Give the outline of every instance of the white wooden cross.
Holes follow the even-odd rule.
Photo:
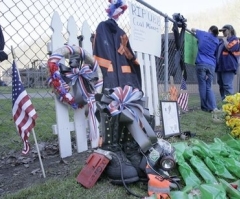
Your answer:
[[[87,128],[91,128],[91,125],[88,125],[86,116],[85,115],[85,111],[87,104],[84,108],[75,110],[74,113],[74,120],[72,123],[69,118],[69,107],[61,102],[55,97],[56,120],[56,124],[52,126],[54,133],[58,135],[60,155],[62,158],[67,157],[72,155],[72,151],[71,132],[73,131],[75,132],[76,140],[77,152],[82,152],[88,150]],[[62,28],[63,26],[59,15],[56,11],[52,17],[51,26],[53,32],[50,43],[49,47],[50,47],[49,51],[53,52],[55,50],[64,46],[64,40],[62,34]],[[75,21],[72,16],[68,19],[67,30],[69,35],[67,43],[70,45],[79,45],[77,37],[77,26]],[[82,47],[87,51],[92,54],[92,45],[90,40],[91,34],[90,28],[86,21],[84,22],[82,28],[82,34],[86,38],[90,38],[82,40]],[[96,148],[98,144],[99,132],[98,133],[97,139],[91,141],[92,148]],[[60,60],[63,62],[65,60]]]
[[[87,128],[91,128],[91,125],[87,125],[85,114],[85,110],[86,106],[82,109],[74,110],[74,120],[72,123],[69,119],[69,107],[66,105],[60,102],[55,97],[56,120],[56,124],[52,126],[54,133],[58,135],[60,155],[62,158],[73,155],[72,154],[71,132],[75,131],[76,136],[76,140],[77,152],[81,152],[88,149]],[[156,69],[155,56],[153,55],[145,54],[140,52],[136,52],[136,55],[141,67],[142,85],[145,98],[148,97],[148,106],[150,115],[155,115],[155,125],[158,126],[160,125],[159,105],[159,98],[157,78],[156,73]],[[65,43],[62,35],[62,31],[63,27],[59,14],[55,12],[52,18],[50,27],[52,28],[53,32],[49,46],[48,44],[49,51],[53,52],[55,50],[62,47]],[[68,19],[67,30],[69,37],[67,43],[70,45],[79,45],[77,38],[77,26],[73,17],[72,16]],[[86,20],[82,25],[82,34],[83,38],[87,38],[82,41],[82,48],[92,54],[92,44],[90,40],[91,35],[91,31],[89,26]],[[98,138],[91,141],[91,145],[94,149],[98,145],[99,131],[98,134]]]

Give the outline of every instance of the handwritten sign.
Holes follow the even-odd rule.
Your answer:
[[[152,54],[158,57],[160,57],[161,51],[161,17],[156,14],[145,9],[134,4],[129,3],[130,26],[131,28],[131,45],[135,52],[136,51],[144,53],[151,54]]]

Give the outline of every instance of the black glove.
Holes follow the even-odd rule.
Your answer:
[[[81,59],[80,55],[76,54],[72,54],[74,55],[70,55],[69,64],[71,68],[80,68],[82,60]]]
[[[8,59],[8,55],[3,51],[0,51],[0,62],[1,62]]]

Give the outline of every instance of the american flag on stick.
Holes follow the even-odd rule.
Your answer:
[[[37,117],[37,114],[27,93],[23,85],[22,84],[18,70],[14,59],[12,66],[12,110],[13,118],[20,136],[23,141],[24,145],[24,147],[22,151],[23,155],[28,153],[30,148],[29,145],[28,140],[30,133],[30,131],[34,128],[35,124],[35,121]]]
[[[183,76],[182,79],[180,88],[180,92],[177,102],[182,109],[182,110],[187,111],[188,109],[188,101],[189,95],[187,91],[186,81],[185,80]]]

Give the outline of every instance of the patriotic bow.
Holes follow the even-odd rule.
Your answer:
[[[137,89],[133,89],[133,87],[126,85],[123,90],[121,87],[118,87],[114,88],[114,92],[109,95],[113,100],[107,107],[112,116],[114,116],[120,113],[125,109],[129,110],[130,112],[134,117],[134,118],[138,120],[137,114],[135,114],[131,107],[135,107],[139,109],[140,109],[141,112],[143,112],[143,110],[142,106],[136,103],[133,102],[139,100],[143,97],[143,93],[136,88]]]
[[[89,116],[89,121],[90,125],[93,125],[93,130],[94,131],[90,132],[90,139],[95,139],[97,135],[97,123],[95,115],[96,108],[95,99],[95,92],[93,93],[89,93],[87,90],[85,85],[83,81],[83,78],[89,80],[93,79],[92,78],[91,76],[97,69],[97,67],[98,65],[96,61],[92,70],[89,65],[83,65],[80,69],[78,68],[73,68],[71,72],[66,73],[65,75],[72,80],[72,85],[74,85],[78,79],[80,86],[79,88],[82,94],[83,99],[87,102],[89,111],[88,118]]]

